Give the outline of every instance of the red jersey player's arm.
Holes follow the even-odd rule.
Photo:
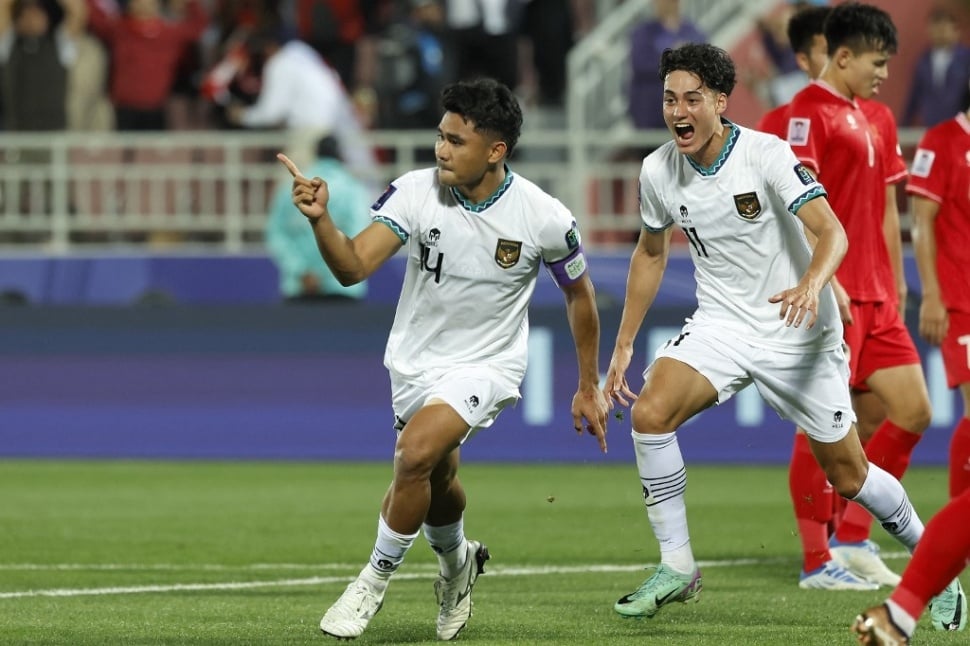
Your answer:
[[[940,204],[930,199],[919,195],[913,195],[913,245],[922,291],[919,321],[919,332],[928,342],[939,345],[945,335],[947,324],[947,311],[942,299],[936,265],[937,247],[934,228],[934,221],[939,211]]]
[[[886,193],[886,199],[883,223],[883,233],[892,269],[895,285],[895,290],[898,300],[897,306],[902,317],[905,313],[906,301],[908,291],[904,273],[901,234],[896,185],[892,184],[887,184],[885,189]]]

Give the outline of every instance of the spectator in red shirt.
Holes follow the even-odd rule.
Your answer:
[[[119,130],[166,130],[165,106],[172,90],[179,64],[186,46],[200,37],[207,24],[207,16],[197,0],[170,0],[169,10],[180,19],[172,20],[163,15],[159,0],[129,0],[123,14],[119,14],[116,6],[96,0],[89,0],[90,16],[89,24],[93,32],[104,40],[110,51],[112,60],[110,95],[116,111],[117,126]]]

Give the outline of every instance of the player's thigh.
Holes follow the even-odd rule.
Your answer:
[[[813,440],[828,443],[838,442],[848,433],[855,419],[848,384],[848,367],[843,349],[838,348],[810,353],[783,353],[766,350],[750,354],[748,369],[761,396],[782,418],[795,423]]]
[[[406,380],[392,375],[391,379],[395,413],[401,437],[407,435],[415,440],[437,434],[440,438],[428,438],[427,443],[441,442],[445,446],[462,444],[479,430],[491,425],[503,409],[519,399],[517,375],[488,368],[471,366],[457,368],[418,379]]]
[[[862,391],[853,390],[852,395],[852,404],[857,417],[856,426],[861,441],[866,442],[886,418],[886,409],[882,400],[875,394],[868,390]]]
[[[930,421],[931,409],[924,374],[920,362],[882,368],[870,374],[866,382],[871,391],[884,403],[887,418],[897,425],[915,432],[923,430]]]
[[[634,431],[650,433],[671,432],[695,414],[715,404],[723,402],[751,383],[749,376],[739,364],[734,353],[740,340],[731,338],[731,334],[707,324],[692,321],[687,324],[678,335],[657,350],[654,361],[644,374],[645,382],[632,411]]]
[[[632,409],[633,427],[637,432],[654,433],[671,432],[694,415],[717,402],[717,392],[707,378],[692,366],[679,360],[668,357],[659,357],[647,371],[644,385]]]

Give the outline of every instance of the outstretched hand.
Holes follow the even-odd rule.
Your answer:
[[[572,406],[572,413],[574,421],[574,427],[578,434],[582,434],[584,429],[596,438],[603,453],[607,453],[606,429],[608,406],[603,394],[596,386],[585,388],[580,388],[573,397]]]
[[[807,323],[806,328],[810,329],[815,325],[817,318],[819,295],[817,291],[801,283],[794,287],[783,291],[772,296],[767,300],[772,303],[780,303],[779,319],[784,319],[787,327],[799,327],[803,322]]]
[[[329,190],[325,181],[317,176],[311,179],[304,176],[296,164],[283,153],[278,153],[277,158],[287,169],[293,177],[293,186],[292,199],[295,206],[308,218],[312,220],[318,219],[327,213],[327,206],[329,199]]]

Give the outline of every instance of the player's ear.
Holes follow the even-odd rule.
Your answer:
[[[726,110],[728,101],[728,95],[722,92],[717,94],[715,100],[715,105],[716,113],[719,115],[723,114]]]
[[[796,52],[794,55],[796,63],[799,69],[808,75],[810,69],[809,56],[802,52]]]
[[[501,140],[497,140],[492,143],[488,159],[489,163],[494,164],[498,163],[506,156],[507,150],[507,144]]]
[[[845,46],[839,46],[831,58],[840,69],[844,69],[855,55],[850,48]]]

